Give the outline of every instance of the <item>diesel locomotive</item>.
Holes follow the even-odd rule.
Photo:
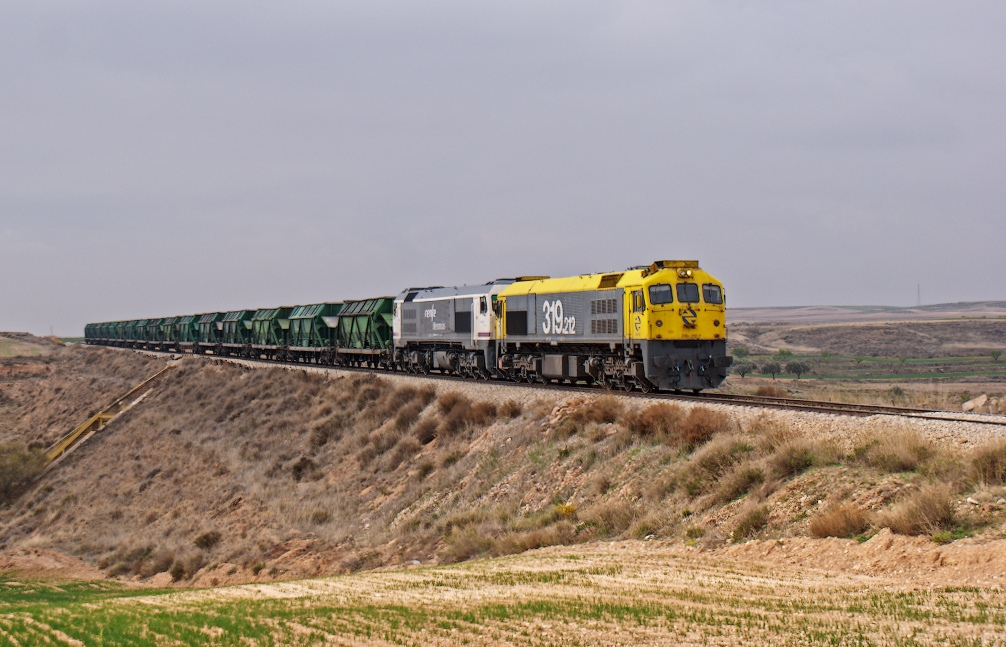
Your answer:
[[[699,267],[698,261],[660,261],[623,271],[558,278],[531,276],[495,280],[483,285],[410,288],[392,297],[153,319],[88,324],[85,328],[85,343],[142,349],[341,366],[359,366],[424,374],[435,372],[484,379],[600,385],[606,389],[674,390],[716,388],[725,377],[732,360],[726,353],[725,299],[722,284]]]

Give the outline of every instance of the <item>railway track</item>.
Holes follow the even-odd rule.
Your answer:
[[[646,393],[638,392],[610,391],[594,386],[540,383],[495,382],[501,385],[516,388],[581,393],[608,393],[624,397],[695,402],[776,409],[858,417],[881,415],[895,416],[1006,427],[1006,418],[1000,417],[981,420],[974,414],[967,418],[952,411],[867,404],[844,403],[765,396],[729,394],[711,392],[693,393],[657,392]],[[197,355],[205,358],[236,363],[297,368],[333,369],[343,371],[388,375],[388,371],[366,368],[333,366],[207,355]],[[453,375],[435,374],[390,373],[395,375],[419,379],[466,384],[474,383],[471,379]],[[122,349],[159,355],[178,356],[195,356],[190,354],[146,350]]]

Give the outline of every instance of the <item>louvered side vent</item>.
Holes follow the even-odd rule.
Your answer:
[[[415,334],[417,331],[417,323],[403,323],[403,333],[407,333]]]
[[[595,319],[591,320],[591,334],[618,334],[618,319],[607,318],[609,319]]]
[[[612,314],[617,313],[617,299],[600,299],[600,300],[591,300],[591,314]]]
[[[403,320],[416,320],[417,316],[417,310],[413,309],[403,309]]]

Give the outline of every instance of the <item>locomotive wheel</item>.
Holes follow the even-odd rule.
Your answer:
[[[643,393],[650,393],[654,391],[654,387],[653,383],[648,380],[642,377],[639,381],[640,388]]]
[[[622,389],[626,392],[631,392],[634,387],[633,381],[629,378],[624,378],[622,385]]]

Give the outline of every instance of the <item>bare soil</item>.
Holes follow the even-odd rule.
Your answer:
[[[746,346],[755,354],[771,354],[786,348],[796,354],[819,354],[823,351],[833,354],[846,356],[927,358],[940,357],[988,357],[991,350],[1003,350],[1006,345],[1006,318],[995,319],[883,322],[797,323],[780,322],[732,323],[729,327],[730,347]]]

